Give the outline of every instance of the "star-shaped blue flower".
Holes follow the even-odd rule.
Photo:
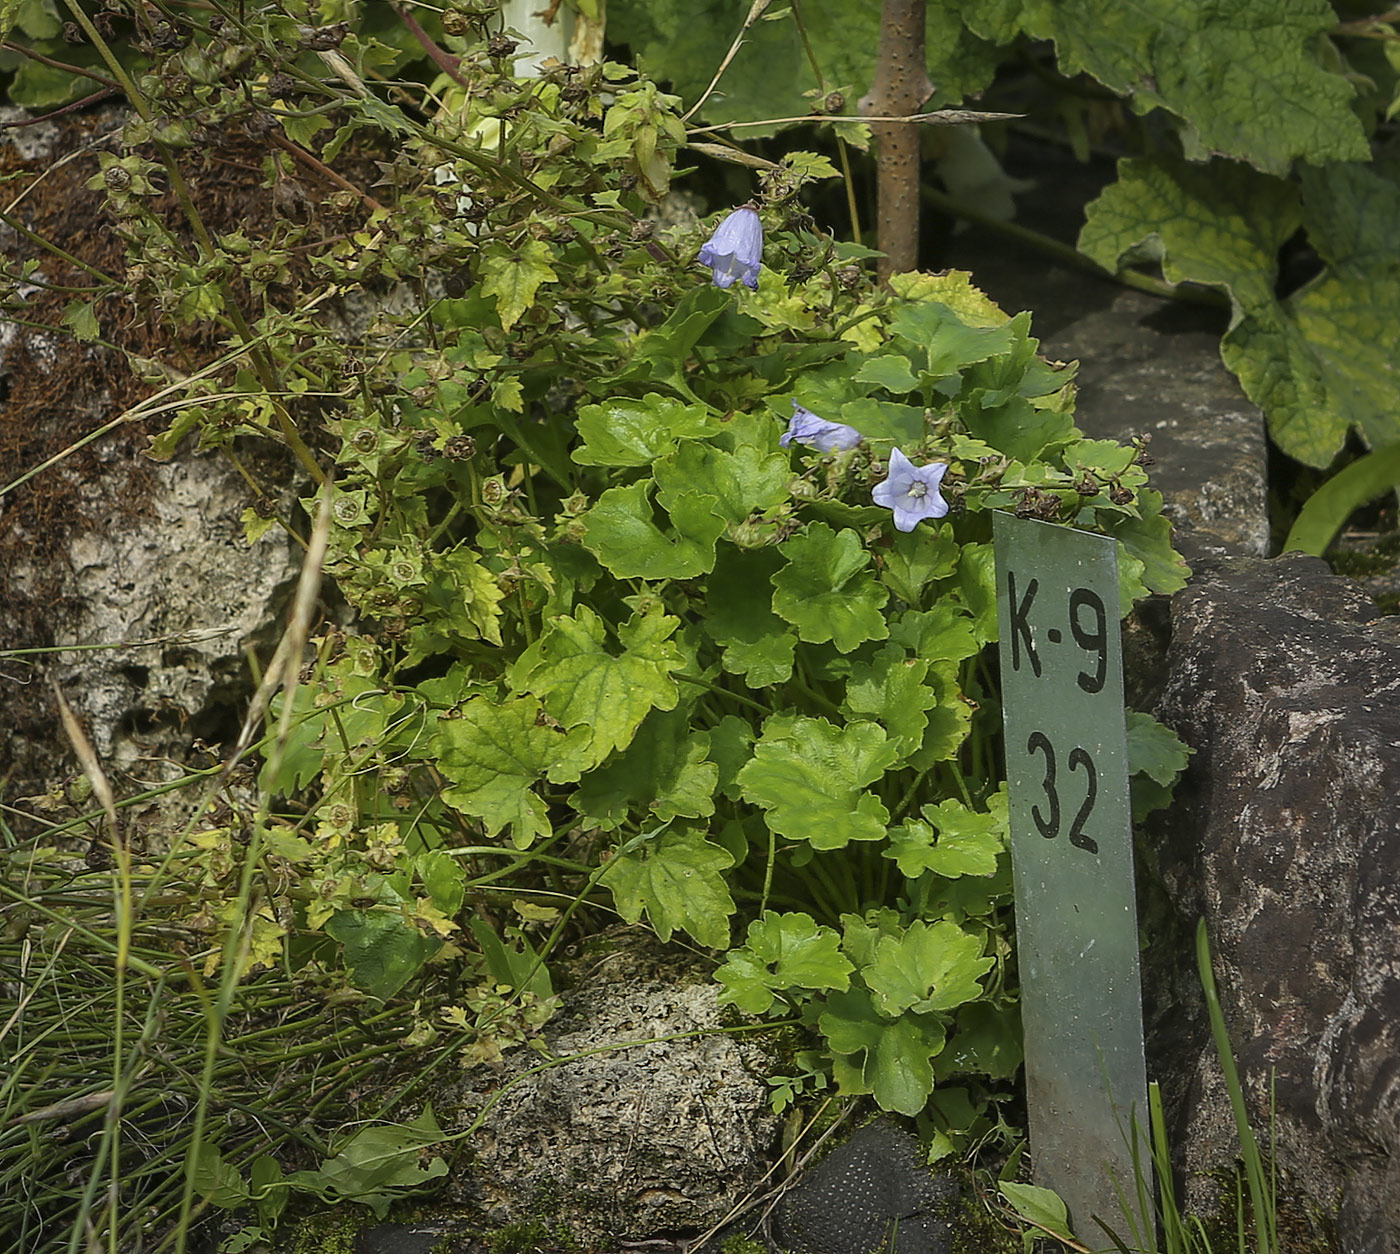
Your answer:
[[[780,445],[786,447],[794,441],[811,446],[824,453],[852,448],[862,440],[861,433],[848,425],[826,421],[793,400],[793,413],[788,429],[780,439]]]
[[[751,289],[757,289],[763,246],[763,232],[759,216],[753,208],[745,206],[733,211],[725,218],[699,252],[698,260],[711,268],[714,284],[723,288],[730,288],[737,278]]]
[[[938,489],[949,466],[945,463],[934,463],[918,468],[896,447],[891,453],[888,478],[873,489],[875,503],[893,510],[895,526],[902,532],[912,531],[921,520],[942,518],[948,513],[949,507]]]

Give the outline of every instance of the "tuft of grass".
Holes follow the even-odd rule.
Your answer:
[[[1261,1151],[1249,1121],[1244,1096],[1213,973],[1207,928],[1203,918],[1197,926],[1196,943],[1197,965],[1208,1013],[1214,1047],[1219,1059],[1236,1126],[1242,1167],[1235,1177],[1234,1228],[1229,1244],[1240,1254],[1279,1254],[1277,1177],[1274,1150],[1275,1109],[1272,1088],[1270,1094],[1270,1143],[1267,1158]],[[1103,1224],[1105,1232],[1119,1254],[1215,1254],[1215,1247],[1199,1215],[1183,1215],[1174,1188],[1172,1162],[1159,1084],[1149,1084],[1150,1154],[1159,1189],[1155,1207],[1150,1193],[1149,1176],[1139,1161],[1136,1135],[1132,1140],[1135,1175],[1136,1209],[1119,1196],[1129,1235],[1125,1239]],[[1157,1232],[1144,1231],[1137,1216],[1155,1214],[1160,1226],[1160,1247]]]

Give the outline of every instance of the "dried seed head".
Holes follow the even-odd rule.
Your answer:
[[[347,36],[349,29],[348,23],[344,21],[322,27],[301,27],[298,32],[302,47],[312,51],[326,51],[338,48]]]
[[[283,218],[305,224],[310,221],[312,214],[310,199],[301,184],[295,179],[284,176],[276,180],[273,189],[272,200],[274,211]]]

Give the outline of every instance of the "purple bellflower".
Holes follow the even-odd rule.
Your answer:
[[[912,531],[924,518],[935,519],[945,517],[950,507],[940,494],[939,487],[948,467],[946,463],[934,463],[918,468],[896,447],[891,453],[888,478],[873,489],[875,503],[893,510],[895,526],[902,532]]]
[[[826,421],[793,400],[793,414],[787,430],[778,443],[784,448],[794,441],[811,446],[824,453],[853,448],[863,439],[859,431],[847,425]]]
[[[738,279],[751,289],[757,289],[763,246],[763,231],[757,211],[745,205],[733,211],[723,220],[699,252],[698,260],[711,268],[715,285],[728,289]]]

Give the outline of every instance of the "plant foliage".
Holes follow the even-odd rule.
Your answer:
[[[190,448],[233,458],[254,485],[244,522],[248,544],[274,545],[327,519],[326,575],[349,611],[316,630],[300,678],[278,698],[252,804],[191,825],[163,860],[137,860],[136,928],[164,926],[160,902],[198,903],[173,966],[192,987],[217,974],[223,1004],[266,977],[368,1008],[417,999],[405,1049],[446,1033],[471,1062],[531,1039],[555,1005],[550,961],[567,928],[619,918],[715,951],[723,1000],[749,1016],[800,1018],[812,1035],[778,1103],[826,1083],[912,1116],[936,1089],[964,1093],[962,1136],[1019,1062],[1004,794],[998,766],[991,513],[999,508],[1101,531],[1119,540],[1123,603],[1180,587],[1187,576],[1135,448],[1083,437],[1073,422],[1073,368],[1041,359],[1026,316],[1007,317],[959,273],[897,275],[883,291],[803,209],[804,188],[836,172],[811,152],[768,163],[752,191],[766,239],[757,287],[718,288],[696,257],[718,220],[657,215],[686,134],[678,99],[624,64],[549,68],[535,81],[509,75],[510,44],[466,5],[385,30],[383,6],[240,6],[214,0],[112,38],[91,22],[83,32],[113,73],[123,70],[134,111],[91,163],[90,184],[127,248],[126,274],[76,295],[62,322],[78,336],[111,336],[131,312],[174,335],[215,328],[224,348],[197,368],[133,358],[133,368],[171,380],[180,403],[152,455]],[[266,1225],[292,1186],[375,1204],[441,1173],[415,1156],[437,1133],[427,1114],[321,1145],[319,1169],[277,1175],[256,1139],[196,1134],[189,1177],[194,1194],[224,1207],[254,1200]],[[194,177],[231,137],[254,140],[271,219],[221,231],[206,224]],[[947,516],[902,532],[872,496],[897,449],[918,467],[942,462]],[[863,437],[829,454],[783,440],[794,404]],[[250,445],[285,448],[301,476],[300,500],[243,466]],[[1170,779],[1170,747],[1144,734],[1151,779]]]

